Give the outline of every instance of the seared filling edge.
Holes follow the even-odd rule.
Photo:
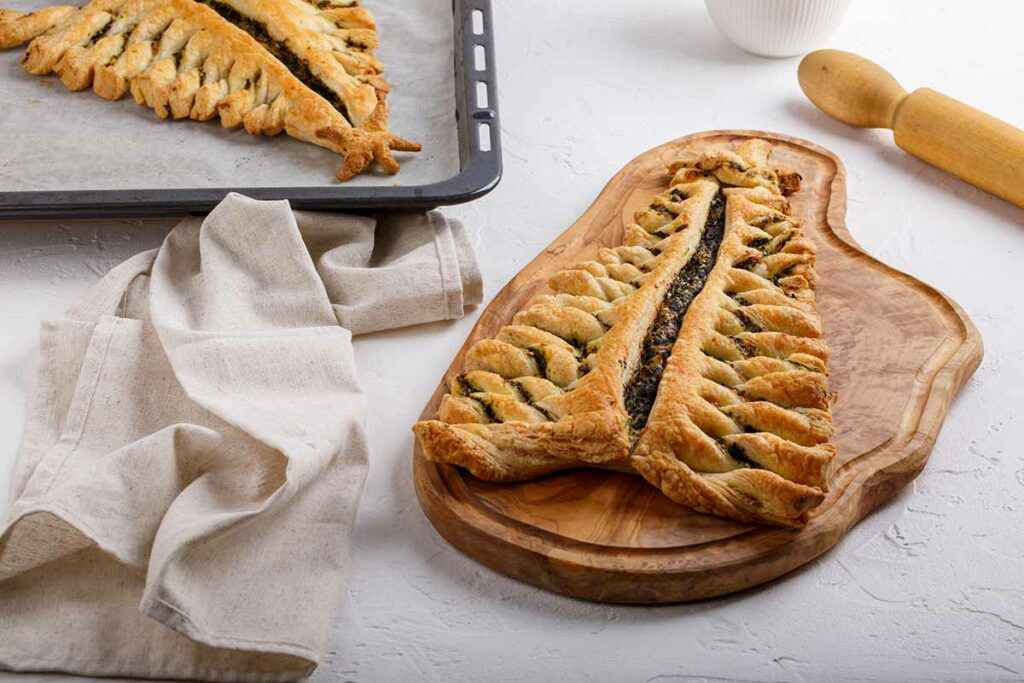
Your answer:
[[[724,236],[725,220],[725,199],[722,193],[718,192],[711,203],[706,224],[700,240],[693,254],[669,285],[660,308],[643,341],[639,365],[625,387],[624,394],[625,407],[634,433],[642,430],[646,425],[656,398],[661,379],[673,346],[679,334],[686,312],[695,298],[703,289],[717,259],[718,252]]]
[[[222,18],[248,34],[284,65],[299,81],[325,99],[351,123],[351,119],[344,101],[322,81],[312,73],[306,61],[297,55],[283,42],[275,40],[260,22],[245,16],[227,4],[213,0],[196,0],[217,12]]]

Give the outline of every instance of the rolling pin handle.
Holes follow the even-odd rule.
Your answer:
[[[842,51],[825,49],[810,53],[801,62],[798,69],[798,80],[803,91],[810,100],[826,113],[848,124],[865,128],[892,128],[896,111],[908,94],[890,73],[876,63],[854,54]]]
[[[827,114],[854,126],[874,128],[892,128],[896,145],[909,153],[978,187],[1024,208],[1024,131],[961,102],[928,88],[920,88],[909,95],[888,72],[876,64],[855,54],[834,50],[820,50],[809,54],[802,60],[798,70],[799,83],[807,97]]]

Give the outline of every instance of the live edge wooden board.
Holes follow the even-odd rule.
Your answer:
[[[758,131],[711,131],[681,138],[641,154],[614,177],[584,215],[524,269],[501,291],[481,317],[451,367],[461,368],[466,350],[475,341],[492,335],[544,286],[550,273],[592,256],[601,246],[617,246],[634,212],[667,186],[666,162],[684,152],[754,136],[773,142],[773,165],[797,171],[804,177],[800,192],[790,197],[792,214],[803,219],[805,232],[818,245],[818,302],[831,352],[831,386],[838,394],[834,415],[840,465],[833,488],[802,530],[747,526],[690,511],[675,504],[638,476],[595,470],[572,470],[523,484],[495,484],[479,481],[461,469],[427,462],[417,448],[414,454],[414,480],[421,506],[439,533],[458,549],[492,569],[557,593],[596,601],[651,604],[687,601],[725,594],[767,582],[797,568],[828,550],[857,522],[894,495],[923,469],[952,399],[981,362],[983,345],[976,329],[959,306],[934,289],[875,260],[860,249],[845,227],[846,177],[842,162],[827,150],[803,140]],[[432,418],[445,389],[443,380],[422,414]]]

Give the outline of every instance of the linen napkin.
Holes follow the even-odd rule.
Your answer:
[[[261,202],[230,194],[205,220],[189,219],[176,226],[159,249],[137,255],[109,272],[65,318],[43,324],[37,384],[12,482],[10,509],[0,537],[0,668],[20,671],[55,670],[80,674],[243,681],[287,681],[310,674],[324,650],[329,618],[343,590],[351,530],[369,459],[363,428],[365,403],[355,372],[351,334],[455,317],[482,298],[481,279],[462,226],[436,213],[367,218],[291,211],[287,202]]]

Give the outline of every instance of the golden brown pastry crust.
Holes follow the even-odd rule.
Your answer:
[[[290,53],[306,64],[311,73],[343,103],[348,121],[356,127],[366,124],[383,104],[389,86],[380,75],[383,67],[373,53],[379,44],[375,22],[367,10],[358,6],[343,8],[321,8],[304,0],[209,0],[212,7],[224,6],[261,25],[273,40],[284,45]]]
[[[659,208],[672,214],[672,221],[660,227],[660,233],[647,233],[647,247],[636,244],[601,250],[594,260],[554,274],[549,283],[556,295],[543,295],[514,317],[513,324],[500,330],[495,340],[481,340],[467,354],[466,370],[490,372],[515,384],[525,378],[544,377],[559,389],[531,403],[550,419],[540,424],[496,421],[483,412],[486,422],[469,425],[426,421],[413,427],[428,458],[442,461],[457,457],[462,465],[481,478],[493,479],[497,471],[502,481],[521,480],[584,463],[620,469],[628,467],[631,442],[623,396],[624,386],[639,361],[638,337],[642,338],[657,312],[665,289],[694,249],[700,231],[679,229],[684,225],[702,225],[718,186],[712,181],[698,180],[676,185],[657,199]],[[553,336],[565,346],[557,350],[552,343],[508,334],[511,328],[530,327]],[[558,372],[563,366],[551,363],[560,352],[570,353],[577,365],[575,379]],[[456,434],[459,454],[455,457],[447,448],[452,442],[438,438],[439,433]],[[454,394],[465,376],[459,375],[448,380]],[[690,195],[680,201],[672,197],[672,190]],[[528,467],[519,467],[522,458],[528,459]]]
[[[204,120],[217,116],[225,127],[243,126],[252,134],[275,135],[283,131],[296,138],[321,146],[346,156],[337,178],[347,180],[377,162],[389,174],[400,169],[390,150],[417,151],[420,146],[387,132],[386,83],[379,77],[379,65],[372,53],[377,41],[371,16],[358,6],[321,7],[299,0],[210,0],[221,11],[233,12],[269,33],[272,47],[281,44],[337,102],[337,107],[307,85],[254,38],[209,7],[193,0],[94,0],[81,8],[53,7],[27,14],[0,10],[0,47],[10,47],[31,40],[22,65],[32,74],[57,73],[70,90],[90,88],[106,99],[119,99],[129,90],[137,102],[153,109],[158,116]]]
[[[794,191],[799,176],[777,172],[768,165],[769,143],[753,139],[734,150],[724,149],[672,164],[672,185],[635,216],[622,247],[600,250],[595,259],[552,275],[550,292],[537,297],[491,340],[478,341],[468,352],[464,371],[449,378],[450,394],[443,399],[437,419],[417,423],[413,429],[427,459],[461,465],[480,478],[496,481],[520,481],[570,467],[594,466],[637,471],[679,504],[740,521],[798,526],[823,499],[835,465],[827,375],[828,350],[814,303],[814,248],[790,216],[784,192]],[[625,393],[637,374],[649,333],[663,306],[678,294],[671,284],[699,267],[700,245],[710,249],[712,220],[719,220],[720,242],[698,293],[690,300],[660,376],[653,404],[638,429]],[[724,218],[709,218],[724,198]]]
[[[760,240],[768,244],[784,217],[775,215],[783,205],[774,194],[758,190],[736,188],[727,190],[726,229],[715,268],[687,312],[685,324],[672,350],[650,418],[633,451],[632,465],[671,498],[702,511],[745,521],[765,520],[786,523],[821,502],[830,477],[831,450],[800,448],[800,443],[815,447],[830,440],[828,431],[815,432],[809,427],[796,444],[787,418],[790,411],[821,410],[827,417],[828,395],[825,374],[818,369],[805,369],[792,358],[797,346],[819,360],[827,363],[827,349],[820,343],[821,325],[816,313],[807,303],[814,293],[805,283],[814,255],[803,250],[786,268],[787,277],[803,279],[803,286],[791,292],[792,303],[778,298],[769,304],[748,304],[733,282],[732,270],[745,270],[758,276],[757,288],[783,294],[765,261],[775,257],[748,246]],[[776,367],[755,376],[745,376],[735,367],[749,356],[790,362],[796,367]],[[759,403],[770,409],[758,420],[745,419],[746,410],[760,408]],[[737,376],[724,376],[714,362],[730,364]],[[780,218],[761,229],[752,225],[764,219]],[[694,476],[694,472],[714,473],[718,476]],[[760,469],[744,468],[744,462],[756,464]],[[745,433],[746,428],[757,428],[757,434]]]

